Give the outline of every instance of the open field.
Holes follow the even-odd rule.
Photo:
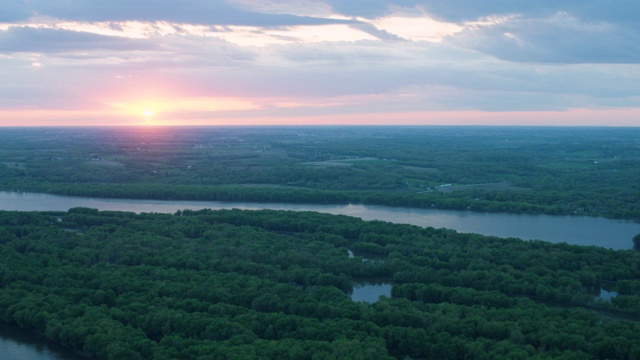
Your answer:
[[[124,164],[118,161],[108,160],[90,160],[85,163],[89,165],[104,166],[124,166]]]
[[[500,191],[505,190],[528,190],[530,189],[516,187],[511,184],[507,182],[500,182],[496,183],[475,184],[463,185],[456,185],[445,187],[437,189],[442,192],[449,192],[465,190],[473,189],[482,190],[496,190]]]
[[[362,162],[380,161],[380,159],[371,157],[366,157],[362,158],[354,158],[335,160],[330,160],[310,162],[304,162],[300,164],[306,165],[321,166],[332,167],[336,166],[340,167],[344,166],[348,167],[352,166],[357,163]]]

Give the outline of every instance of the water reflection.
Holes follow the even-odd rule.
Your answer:
[[[55,343],[49,341],[41,336],[35,335],[31,332],[0,323],[0,359],[7,360],[74,360],[87,359],[80,355]]]
[[[618,296],[618,293],[614,291],[608,291],[603,288],[601,288],[598,297],[598,299],[600,299],[607,302],[610,302],[612,298],[614,298]]]
[[[263,209],[309,211],[355,216],[367,220],[378,220],[438,228],[447,228],[459,231],[502,237],[515,237],[527,240],[537,239],[553,242],[564,242],[580,245],[593,245],[616,249],[631,249],[633,245],[632,238],[640,232],[640,224],[628,221],[589,217],[536,215],[493,213],[478,213],[466,211],[400,208],[382,206],[350,205],[287,204],[281,203],[243,203],[204,201],[173,201],[89,198],[27,193],[5,192],[0,191],[0,210],[37,211],[67,210],[73,207],[86,207],[107,210],[142,212],[173,213],[178,210],[189,209],[195,210],[207,208],[214,209],[229,209],[233,208],[251,210]]]
[[[385,255],[375,253],[356,250],[347,249],[348,258],[355,258],[357,257],[362,258],[362,262],[365,263],[369,262],[370,263],[384,263],[387,256]]]
[[[365,302],[371,304],[377,302],[381,296],[391,297],[391,291],[392,285],[387,278],[372,278],[370,279],[362,279],[357,283],[354,284],[351,296],[352,301],[357,302]]]

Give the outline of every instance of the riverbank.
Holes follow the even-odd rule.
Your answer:
[[[606,211],[598,210],[592,207],[577,207],[568,203],[551,205],[542,203],[537,203],[531,199],[518,201],[494,200],[505,196],[495,196],[473,188],[451,192],[436,191],[420,192],[403,190],[375,191],[352,190],[347,191],[312,189],[295,186],[279,186],[255,184],[251,186],[235,185],[202,186],[196,185],[159,184],[155,183],[141,184],[98,184],[94,183],[78,184],[52,183],[6,183],[0,183],[0,189],[10,191],[44,193],[69,196],[155,200],[257,202],[274,202],[316,204],[356,204],[416,208],[434,208],[444,210],[457,210],[488,213],[501,213],[518,214],[587,216],[629,220],[640,222],[640,217],[633,212],[610,209]],[[520,191],[517,196],[522,196]]]
[[[4,360],[85,360],[88,358],[76,352],[52,341],[48,339],[43,335],[20,328],[18,326],[6,324],[0,321],[0,348],[1,352],[0,357]]]
[[[117,211],[172,213],[185,209],[196,210],[208,208],[213,209],[230,209],[234,208],[252,210],[265,209],[299,211],[313,211],[332,214],[358,217],[364,220],[377,220],[395,223],[416,225],[424,227],[447,228],[466,233],[474,233],[505,238],[513,237],[528,240],[542,240],[558,243],[562,242],[586,246],[599,246],[616,250],[633,249],[632,238],[640,232],[640,224],[629,221],[590,217],[489,213],[465,211],[408,208],[350,204],[346,205],[336,205],[238,202],[196,201],[181,201],[76,197],[34,193],[0,192],[0,209],[5,210],[32,211],[65,211],[73,207],[84,207]]]

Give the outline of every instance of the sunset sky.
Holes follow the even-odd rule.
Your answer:
[[[448,125],[595,125],[640,126],[640,0],[482,0],[421,1],[403,0],[280,0],[0,0],[0,126],[189,125],[375,124]]]

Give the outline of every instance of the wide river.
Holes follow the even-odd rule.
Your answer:
[[[537,239],[553,242],[564,242],[581,245],[595,245],[618,250],[632,248],[632,237],[640,233],[640,224],[628,221],[589,217],[507,214],[499,213],[481,213],[462,211],[404,208],[364,205],[322,205],[267,203],[210,202],[200,201],[175,201],[85,198],[32,193],[0,192],[0,210],[35,211],[65,211],[73,207],[85,207],[116,211],[173,213],[181,209],[238,209],[257,210],[262,209],[308,211],[354,216],[367,220],[378,220],[429,227],[454,229],[460,232],[468,232],[501,237],[515,237],[527,240]],[[17,330],[0,325],[0,358],[7,359],[50,360],[79,358],[77,354],[65,351],[39,337],[34,337]]]
[[[173,213],[181,209],[236,209],[257,210],[262,209],[308,211],[354,216],[367,220],[377,220],[428,227],[453,229],[460,232],[476,233],[501,237],[513,237],[529,240],[543,240],[551,242],[564,242],[580,245],[594,245],[618,250],[633,248],[632,238],[640,232],[640,224],[629,221],[590,217],[489,213],[480,213],[468,211],[405,208],[368,205],[338,205],[228,202],[115,199],[74,197],[32,193],[0,192],[0,210],[35,211],[65,211],[73,207],[87,207],[102,210],[128,211],[139,213],[144,212]]]

